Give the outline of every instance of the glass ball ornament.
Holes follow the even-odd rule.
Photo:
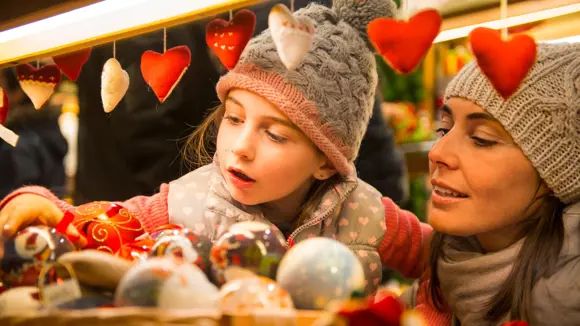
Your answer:
[[[125,244],[119,249],[115,255],[130,261],[142,261],[147,259],[152,248],[155,244],[155,241],[149,238],[143,238],[145,239],[138,240]]]
[[[276,279],[279,285],[289,292],[297,309],[314,310],[324,310],[333,300],[345,300],[355,291],[364,292],[364,284],[365,278],[364,271],[358,258],[348,247],[340,242],[330,238],[315,237],[302,241],[291,248],[281,261]]]
[[[183,228],[181,225],[173,224],[166,224],[160,226],[156,228],[149,234],[149,238],[156,240],[162,236],[167,235],[174,235],[179,233]]]
[[[210,257],[214,279],[218,285],[222,285],[227,282],[239,277],[251,275],[258,275],[274,279],[276,275],[279,263],[286,251],[286,242],[280,231],[273,226],[264,223],[250,221],[232,224],[229,229],[218,238],[211,248]]]
[[[53,263],[61,256],[76,249],[72,242],[64,235],[54,229],[47,226],[30,226],[18,232],[12,237],[8,239],[4,242],[4,254],[0,262],[0,279],[5,287],[8,288],[19,286],[36,286],[38,283],[38,278],[44,266],[48,263]]]
[[[220,290],[220,307],[224,313],[233,315],[240,314],[250,314],[256,311],[261,310],[268,311],[268,313],[273,313],[285,311],[293,311],[294,307],[290,295],[274,281],[264,277],[256,276],[254,277],[247,277],[234,280],[224,284]]]
[[[208,277],[210,273],[210,267],[209,256],[212,244],[209,238],[205,236],[197,234],[188,229],[175,229],[173,230],[165,230],[155,238],[155,243],[151,249],[149,256],[154,257],[172,256],[185,259],[187,261],[198,266]]]
[[[87,239],[88,243],[85,249],[94,249],[107,252],[114,254],[124,245],[134,241],[145,232],[140,222],[132,212],[118,204],[102,201],[100,202],[93,202],[82,205],[66,213],[75,215],[72,223]]]
[[[217,308],[219,295],[217,287],[209,282],[206,276],[197,266],[182,259],[171,257],[154,257],[140,263],[127,272],[120,281],[115,293],[114,302],[115,306],[122,307],[136,306],[141,307],[156,307],[170,309],[206,309]]]

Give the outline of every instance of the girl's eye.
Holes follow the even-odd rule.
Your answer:
[[[228,121],[233,124],[237,124],[241,123],[241,119],[238,118],[234,116],[228,115],[229,116],[224,116],[224,118],[223,119]]]
[[[446,135],[449,131],[449,129],[442,128],[438,128],[437,130],[436,128],[436,133],[437,137],[441,138]]]
[[[474,136],[470,137],[473,139],[476,146],[481,147],[489,147],[494,145],[498,142],[489,140]]]
[[[278,136],[274,134],[269,131],[266,131],[266,133],[271,140],[278,143],[282,143],[286,142],[286,139],[284,137]]]

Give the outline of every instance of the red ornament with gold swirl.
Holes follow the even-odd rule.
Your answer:
[[[132,212],[125,208],[117,204],[109,202],[92,202],[78,207],[71,212],[74,216],[72,223],[88,240],[88,244],[85,249],[95,249],[115,254],[124,244],[132,242],[145,232],[140,222]]]

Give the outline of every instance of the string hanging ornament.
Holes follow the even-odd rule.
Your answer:
[[[229,15],[229,22],[222,19],[215,19],[208,23],[206,30],[206,44],[215,54],[226,69],[231,70],[237,65],[243,51],[254,34],[256,22],[256,18],[254,13],[246,9],[242,9],[235,13],[230,10]]]
[[[91,47],[80,50],[68,53],[62,55],[54,56],[52,58],[56,66],[60,69],[63,74],[69,78],[73,82],[77,80],[81,73],[82,69],[85,64],[89,60],[92,49]]]
[[[399,74],[410,74],[416,69],[431,47],[441,28],[442,21],[442,17],[437,9],[423,9],[412,15],[409,8],[409,0],[401,0],[400,20],[394,17],[384,17],[378,18],[370,22],[367,27],[367,33],[371,42],[377,51],[390,66]]]
[[[506,22],[508,17],[508,0],[501,0],[500,7],[501,20],[503,25],[500,31],[482,27],[475,28],[469,35],[470,48],[476,59],[477,63],[481,70],[499,94],[506,100],[512,96],[517,90],[536,61],[537,53],[537,48],[535,40],[529,35],[522,34],[511,37]]]
[[[296,16],[294,13],[294,0],[290,0],[290,9],[282,4],[276,4],[272,9],[268,17],[268,21],[270,32],[280,58],[285,67],[290,70],[295,70],[302,61],[304,57],[312,48],[315,31],[315,26],[313,21],[309,18],[305,16]]]
[[[52,95],[55,89],[61,80],[61,72],[57,65],[53,64],[48,64],[41,67],[38,59],[35,67],[28,63],[18,65],[15,70],[20,85],[25,94],[29,97],[35,109],[39,110],[44,106]]]
[[[115,109],[127,92],[130,84],[130,78],[128,73],[122,67],[120,63],[116,58],[117,51],[116,46],[116,40],[113,43],[113,57],[107,60],[103,67],[101,78],[101,97],[103,108],[106,113],[110,113]]]
[[[2,139],[7,143],[14,147],[15,147],[18,141],[19,136],[11,130],[5,127],[4,124],[5,123],[10,105],[7,93],[1,86],[0,89],[0,138]]]
[[[191,60],[191,50],[186,46],[182,45],[167,49],[167,31],[164,27],[163,32],[163,54],[150,50],[145,51],[141,57],[141,64],[140,66],[142,75],[145,81],[152,89],[161,104],[171,95],[171,94],[177,86],[189,67]]]

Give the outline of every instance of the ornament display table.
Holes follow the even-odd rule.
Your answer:
[[[156,309],[130,308],[99,308],[99,309],[41,312],[20,312],[13,315],[7,314],[0,317],[0,325],[7,326],[43,326],[47,325],[56,326],[66,325],[117,326],[139,326],[146,325],[183,326],[187,325],[222,326],[278,325],[307,326],[315,325],[317,320],[325,314],[321,311],[298,311],[292,316],[281,316],[257,314],[253,315],[222,315],[213,311],[171,311]]]

